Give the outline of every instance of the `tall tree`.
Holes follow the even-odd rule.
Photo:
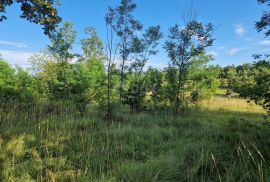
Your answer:
[[[255,85],[252,90],[253,91],[249,92],[251,99],[252,99],[257,103],[261,105],[270,113],[270,96],[269,92],[270,88],[270,82],[269,77],[270,73],[269,60],[269,54],[264,57],[261,55],[255,55],[253,56],[257,63],[255,64],[255,68],[258,72],[255,77]],[[269,11],[265,11],[262,16],[260,20],[261,21],[256,22],[256,28],[258,32],[265,31],[264,33],[267,38],[270,34],[270,13]],[[268,0],[258,0],[259,4],[267,4],[268,8],[270,5],[270,1]]]
[[[139,21],[135,20],[132,14],[136,8],[136,4],[131,1],[133,0],[121,0],[120,4],[119,6],[115,8],[109,7],[108,14],[112,15],[111,18],[111,25],[113,30],[116,34],[119,39],[119,52],[121,57],[120,74],[120,100],[122,97],[124,86],[124,77],[126,67],[126,63],[128,60],[131,53],[131,49],[132,41],[137,32],[142,29],[142,25]]]
[[[106,29],[106,49],[107,75],[107,119],[110,120],[112,119],[112,88],[113,90],[112,79],[113,70],[115,63],[115,58],[118,47],[118,46],[115,42],[114,26],[113,19],[114,21],[115,12],[110,6],[109,9],[105,17]]]
[[[183,29],[181,25],[176,25],[170,29],[170,33],[164,47],[167,52],[170,59],[170,67],[176,68],[177,72],[176,74],[178,78],[177,83],[176,93],[174,97],[175,99],[175,113],[178,113],[178,110],[181,103],[183,95],[183,91],[189,68],[191,65],[191,58],[197,56],[203,52],[206,47],[211,46],[214,40],[211,36],[214,28],[212,24],[205,25],[199,22],[193,17],[185,17],[186,23]]]
[[[104,50],[102,40],[99,38],[95,28],[93,27],[88,27],[87,29],[86,27],[85,33],[89,36],[81,41],[82,48],[84,52],[85,57],[90,60],[95,59],[103,59],[104,57]]]
[[[76,38],[76,31],[73,30],[73,25],[69,22],[64,22],[63,26],[59,28],[59,29],[51,38],[51,45],[48,46],[48,51],[59,60],[62,62],[68,61],[75,56],[75,55],[71,53],[72,48]]]
[[[160,40],[163,36],[163,35],[160,30],[160,26],[150,26],[143,35],[141,39],[137,37],[134,38],[132,43],[131,50],[133,54],[134,52],[134,60],[136,60],[132,63],[131,68],[132,69],[138,74],[140,80],[140,78],[146,63],[149,60],[150,56],[155,55],[158,53],[158,50],[156,49]]]
[[[160,31],[160,26],[150,26],[142,36],[142,38],[135,37],[133,40],[131,50],[134,55],[134,61],[131,65],[130,69],[133,71],[135,78],[134,83],[130,86],[129,93],[127,93],[128,99],[129,100],[128,104],[134,108],[137,112],[140,111],[143,99],[145,95],[146,90],[142,88],[143,80],[142,76],[144,67],[146,63],[149,59],[151,55],[154,55],[158,53],[157,48],[159,40],[163,37],[163,35]]]
[[[73,29],[73,27],[71,23],[67,22],[65,22],[62,27],[60,27],[58,31],[51,38],[51,45],[48,46],[48,50],[51,55],[56,58],[57,62],[59,63],[60,67],[57,73],[58,81],[60,83],[62,83],[63,91],[63,95],[69,97],[70,93],[70,90],[67,77],[68,74],[72,74],[72,70],[70,69],[71,65],[70,64],[71,60],[77,55],[70,52],[72,51],[72,47],[75,41],[76,36],[76,32]]]
[[[151,94],[151,101],[150,109],[155,112],[156,112],[159,107],[157,106],[163,104],[164,98],[164,91],[163,86],[165,81],[163,71],[151,67],[147,70],[145,79],[147,83],[148,86],[149,84],[149,90]]]
[[[45,34],[51,36],[53,32],[54,32],[57,25],[61,22],[61,18],[58,15],[57,9],[55,8],[55,4],[59,4],[58,0],[1,0],[0,3],[0,13],[6,13],[6,7],[11,5],[15,3],[20,3],[21,5],[21,9],[22,13],[21,18],[27,19],[29,21],[38,24],[42,25]],[[4,15],[0,15],[0,22],[8,18]]]

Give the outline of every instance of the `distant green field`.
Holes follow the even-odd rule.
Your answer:
[[[270,181],[270,124],[265,112],[259,107],[254,104],[248,104],[245,100],[228,98],[220,96],[216,96],[201,102],[197,107],[182,115],[176,116],[160,113],[156,114],[144,113],[139,114],[117,113],[112,123],[102,120],[97,114],[93,113],[83,117],[76,118],[70,115],[54,116],[38,120],[33,119],[30,115],[19,115],[15,113],[9,113],[5,116],[1,116],[0,129],[0,181],[107,181],[214,181]]]

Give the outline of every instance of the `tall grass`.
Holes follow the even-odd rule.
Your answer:
[[[92,110],[86,115],[82,116],[78,115],[67,105],[62,113],[50,113],[46,115],[35,116],[35,108],[30,112],[26,113],[15,110],[7,112],[1,114],[0,127],[0,181],[115,181],[253,181],[270,181],[270,123],[264,112],[260,108],[241,99],[229,99],[221,97],[214,97],[204,102],[187,113],[178,117],[167,114],[155,114],[147,113],[133,114],[120,110],[115,113],[114,120],[109,123]]]

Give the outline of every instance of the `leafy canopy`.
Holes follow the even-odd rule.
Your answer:
[[[0,3],[0,18],[0,22],[7,19],[6,15],[1,15],[1,14],[6,13],[6,6],[10,6],[14,3],[20,3],[21,5],[21,12],[22,10],[21,18],[23,18],[33,23],[42,25],[45,35],[47,35],[51,36],[57,26],[61,21],[61,19],[58,15],[58,13],[55,7],[54,6],[56,3],[59,4],[59,2],[55,0],[1,0]]]

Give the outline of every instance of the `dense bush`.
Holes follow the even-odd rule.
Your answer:
[[[11,108],[15,105],[19,107],[20,109],[24,109],[30,106],[34,101],[34,96],[32,90],[32,84],[33,84],[31,75],[26,71],[25,71],[20,68],[15,69],[5,62],[1,60],[0,63],[0,104],[2,108],[7,109]]]

